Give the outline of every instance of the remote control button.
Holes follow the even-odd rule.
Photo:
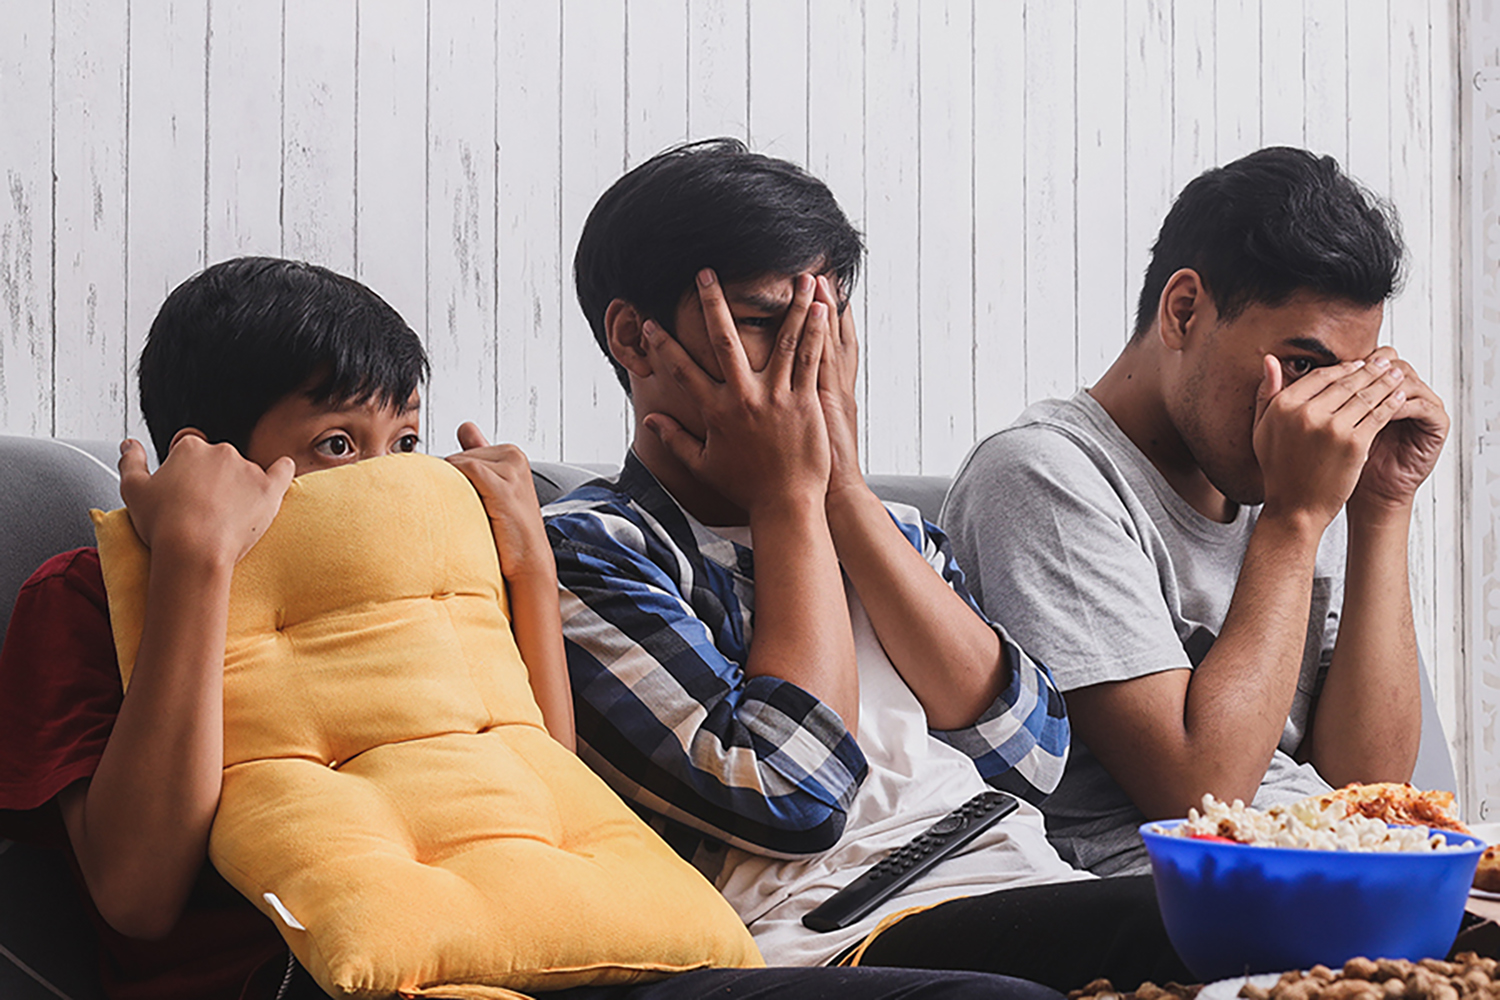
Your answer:
[[[941,836],[947,836],[961,829],[967,825],[967,817],[959,815],[950,814],[931,827],[929,832],[934,835]]]

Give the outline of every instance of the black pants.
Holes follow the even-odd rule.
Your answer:
[[[1195,983],[1166,937],[1151,876],[1128,876],[1013,889],[951,901],[903,919],[875,938],[860,960],[861,966],[894,966],[928,969],[958,969],[1001,973],[1041,983],[1063,992],[1081,987],[1096,978],[1107,978],[1122,992],[1132,990],[1143,981]]]
[[[547,1000],[1064,1000],[1057,993],[1039,985],[1000,975],[966,972],[931,971],[897,968],[777,968],[773,969],[706,969],[683,973],[656,982],[630,986],[582,987],[536,995]],[[301,967],[297,965],[282,1000],[322,1000],[327,996]]]

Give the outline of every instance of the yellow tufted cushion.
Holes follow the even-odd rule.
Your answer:
[[[698,967],[762,964],[745,927],[717,892],[646,827],[589,769],[546,734],[509,627],[496,552],[483,506],[466,478],[445,461],[399,454],[295,479],[272,526],[234,572],[225,661],[225,767],[221,801],[210,839],[210,857],[227,879],[276,921],[299,960],[334,996],[508,997],[521,990],[633,981]],[[115,637],[126,684],[138,650],[150,559],[123,510],[94,515]]]

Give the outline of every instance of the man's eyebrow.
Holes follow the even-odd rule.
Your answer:
[[[1285,346],[1295,348],[1316,355],[1322,360],[1330,364],[1338,363],[1341,359],[1319,339],[1314,337],[1296,337],[1285,341]]]
[[[787,308],[791,301],[791,295],[779,295],[775,293],[744,293],[731,295],[730,298],[734,303],[760,311],[773,313],[781,311]]]

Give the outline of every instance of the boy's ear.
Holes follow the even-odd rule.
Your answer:
[[[652,367],[647,356],[643,333],[643,326],[646,319],[632,303],[617,298],[611,301],[605,312],[605,330],[610,353],[615,360],[633,375],[642,378],[652,375]]]
[[[1158,323],[1159,335],[1164,345],[1170,350],[1179,351],[1183,349],[1191,333],[1190,327],[1194,319],[1206,304],[1206,290],[1199,275],[1191,268],[1183,268],[1174,273],[1168,280],[1163,289],[1159,305]]]

